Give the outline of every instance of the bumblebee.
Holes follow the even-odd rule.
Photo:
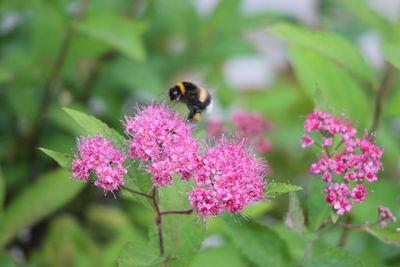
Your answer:
[[[202,87],[201,87],[189,82],[179,82],[173,87],[169,89],[169,96],[171,101],[178,101],[183,103],[187,106],[189,110],[188,119],[190,121],[194,120],[195,121],[199,121],[201,118],[201,113],[210,105],[211,101],[211,97],[208,91]]]

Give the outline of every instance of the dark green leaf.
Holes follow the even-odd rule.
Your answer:
[[[302,234],[304,230],[304,217],[300,202],[295,192],[290,192],[289,195],[289,207],[285,221],[285,224],[292,230],[300,234]]]
[[[374,84],[377,84],[377,78],[371,67],[366,62],[360,53],[352,44],[342,37],[332,32],[319,32],[310,30],[296,25],[285,23],[279,23],[268,28],[270,32],[274,33],[283,38],[291,44],[295,44],[304,48],[309,49],[327,58],[341,66],[348,69],[362,78]]]
[[[146,247],[146,245],[138,243],[129,243],[124,247],[118,260],[118,265],[122,267],[152,267],[161,266],[165,258],[160,257],[157,253],[153,253],[151,249]]]
[[[226,216],[225,221],[225,230],[228,236],[232,239],[235,244],[248,258],[252,262],[260,266],[288,266],[290,259],[288,249],[286,244],[275,231],[265,226],[262,226],[251,221],[246,221],[242,219],[235,220],[230,216]]]
[[[142,42],[140,38],[140,35],[143,30],[143,25],[118,15],[110,13],[99,13],[86,17],[78,26],[79,31],[110,45],[116,49],[137,60],[143,60],[145,57],[145,50]]]
[[[193,261],[190,265],[190,267],[203,267],[207,266],[230,267],[244,267],[248,266],[247,262],[246,262],[241,253],[237,248],[230,244],[228,245],[224,245],[220,247],[210,247],[203,250],[196,255]]]
[[[187,266],[190,261],[200,248],[205,235],[205,227],[195,214],[187,215],[179,215],[172,214],[163,216],[163,227],[165,251],[165,255],[176,259],[171,260],[168,265],[175,266]],[[191,210],[186,193],[190,187],[187,182],[185,182],[180,179],[174,179],[174,184],[163,187],[159,193],[160,208],[162,211],[179,210]],[[154,251],[158,251],[159,247],[158,237],[156,228],[155,226],[150,229],[150,237],[152,246]]]
[[[301,190],[304,189],[300,186],[283,183],[273,183],[269,184],[265,187],[264,192],[266,192],[268,196],[276,196],[293,191]]]
[[[303,260],[301,265],[305,267],[335,267],[352,266],[356,267],[357,266],[362,267],[365,265],[357,257],[344,250],[337,248],[331,248],[324,252],[312,256],[311,258]]]
[[[375,237],[388,244],[400,247],[400,231],[394,228],[384,228],[370,227],[365,230],[365,231],[369,233]]]
[[[309,189],[307,196],[308,214],[308,221],[309,229],[314,231],[326,220],[327,220],[330,213],[331,208],[325,201],[323,193],[323,189],[325,185],[323,181],[317,177],[315,177],[312,182]]]
[[[120,134],[115,130],[109,127],[104,123],[96,118],[75,110],[67,108],[62,109],[70,116],[86,131],[88,135],[94,135],[101,134],[106,138],[110,139],[117,144],[121,146],[124,144],[124,139],[121,134]]]
[[[71,156],[48,149],[44,148],[39,148],[40,150],[52,158],[62,167],[68,170],[70,170],[72,161]]]
[[[58,169],[48,173],[41,177],[38,181],[31,185],[27,186],[25,190],[18,195],[7,207],[3,215],[3,219],[0,223],[0,248],[6,244],[21,230],[34,224],[64,205],[79,193],[85,184],[80,181],[70,179],[70,173],[62,169]]]

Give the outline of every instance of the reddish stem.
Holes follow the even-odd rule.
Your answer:
[[[163,256],[164,256],[164,244],[163,240],[162,223],[162,216],[157,200],[157,193],[156,188],[153,188],[153,192],[152,197],[155,209],[156,209],[156,217],[155,219],[157,226],[159,240],[160,250],[160,255]]]
[[[143,196],[149,198],[153,199],[153,196],[133,190],[125,186],[121,185],[120,187],[125,190],[135,194]]]

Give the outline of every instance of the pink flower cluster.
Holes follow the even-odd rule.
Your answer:
[[[184,180],[190,179],[197,165],[199,143],[191,137],[191,126],[176,114],[170,111],[166,105],[150,105],[139,110],[135,116],[125,118],[125,132],[130,137],[129,142],[129,157],[132,159],[139,159],[144,163],[146,171],[152,175],[154,185],[164,186],[173,182],[172,174],[177,174]]]
[[[367,190],[363,184],[365,181],[372,182],[377,180],[377,173],[382,168],[381,157],[384,151],[371,142],[372,136],[368,137],[366,131],[361,138],[356,138],[357,130],[352,127],[350,122],[341,118],[336,118],[329,114],[317,110],[308,115],[303,128],[308,135],[315,131],[321,135],[319,147],[323,150],[319,160],[311,165],[310,173],[314,175],[322,175],[322,179],[330,185],[323,190],[327,195],[326,200],[337,212],[337,214],[342,215],[352,209],[352,202],[363,202],[367,194]],[[306,147],[316,143],[316,138],[307,135],[302,137],[302,148]],[[350,189],[350,182],[355,183],[354,187]],[[337,144],[335,148],[332,147]]]
[[[264,134],[272,129],[272,124],[264,119],[260,113],[254,112],[248,112],[240,110],[233,114],[232,122],[236,131],[236,139],[239,140],[245,139],[252,148],[257,152],[261,154],[265,154],[271,151],[271,144],[264,136]],[[210,139],[212,137],[217,138],[224,134],[228,132],[227,128],[223,126],[222,121],[216,120],[211,120],[208,124],[207,135]]]
[[[72,177],[87,181],[92,172],[96,177],[95,185],[104,189],[105,190],[114,190],[118,188],[120,184],[124,183],[123,176],[127,171],[123,165],[125,160],[125,157],[121,151],[114,148],[111,141],[106,140],[100,135],[92,137],[81,137],[78,141],[78,151],[79,155],[72,161]]]
[[[243,144],[239,144],[233,141],[227,141],[221,138],[215,147],[210,147],[205,154],[200,160],[197,172],[194,178],[197,186],[189,196],[190,203],[200,216],[217,215],[225,209],[232,214],[240,211],[246,206],[262,197],[265,184],[263,178],[266,173],[266,166],[260,161],[250,155],[244,149]]]
[[[393,222],[396,222],[396,217],[392,215],[391,211],[387,208],[383,206],[379,206],[378,209],[379,223],[381,227],[386,227],[387,225],[386,221],[384,220],[389,220]]]

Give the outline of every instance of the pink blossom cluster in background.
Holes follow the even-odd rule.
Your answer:
[[[142,168],[152,175],[154,185],[162,186],[173,183],[172,175],[176,173],[184,180],[190,179],[197,165],[199,147],[199,143],[192,137],[191,132],[192,128],[190,124],[182,120],[177,114],[170,111],[166,105],[151,105],[138,110],[137,114],[132,117],[126,117],[125,122],[125,131],[129,138],[129,157],[132,159],[140,159],[142,163]]]
[[[104,189],[105,190],[114,190],[118,188],[120,184],[124,183],[123,176],[127,171],[123,165],[125,161],[125,156],[121,151],[114,148],[111,141],[105,140],[102,136],[98,135],[93,137],[83,137],[78,140],[78,156],[72,161],[72,177],[87,181],[92,171],[96,176],[95,185]]]
[[[264,119],[260,113],[254,112],[250,112],[239,110],[234,113],[232,117],[232,122],[236,133],[234,137],[238,140],[246,139],[248,143],[257,153],[264,154],[268,153],[271,149],[271,145],[268,139],[264,137],[265,133],[269,131],[273,128],[271,123]],[[228,132],[228,129],[224,126],[222,121],[213,119],[208,122],[207,133],[207,137],[212,138],[217,138],[224,134]]]
[[[218,141],[216,146],[208,148],[204,156],[201,157],[197,172],[194,178],[197,186],[189,196],[192,207],[197,210],[200,216],[217,215],[225,209],[231,213],[235,213],[241,210],[249,204],[260,199],[263,194],[263,190],[266,185],[262,178],[266,173],[266,165],[245,151],[243,144],[239,144],[233,141],[227,141],[221,138]]]
[[[326,200],[337,212],[340,215],[350,211],[354,202],[360,202],[364,201],[368,193],[364,185],[364,181],[372,182],[377,180],[377,174],[383,165],[380,160],[383,152],[379,147],[372,142],[373,136],[368,136],[366,131],[361,138],[356,138],[357,130],[353,128],[350,121],[341,117],[335,117],[330,114],[317,110],[307,116],[304,125],[304,131],[308,134],[302,137],[302,148],[307,147],[316,143],[321,149],[321,155],[318,161],[312,164],[310,168],[310,173],[314,175],[322,175],[322,179],[329,185],[323,191],[326,195]],[[312,132],[318,133],[318,137],[311,137]],[[353,187],[349,184],[355,184]]]

